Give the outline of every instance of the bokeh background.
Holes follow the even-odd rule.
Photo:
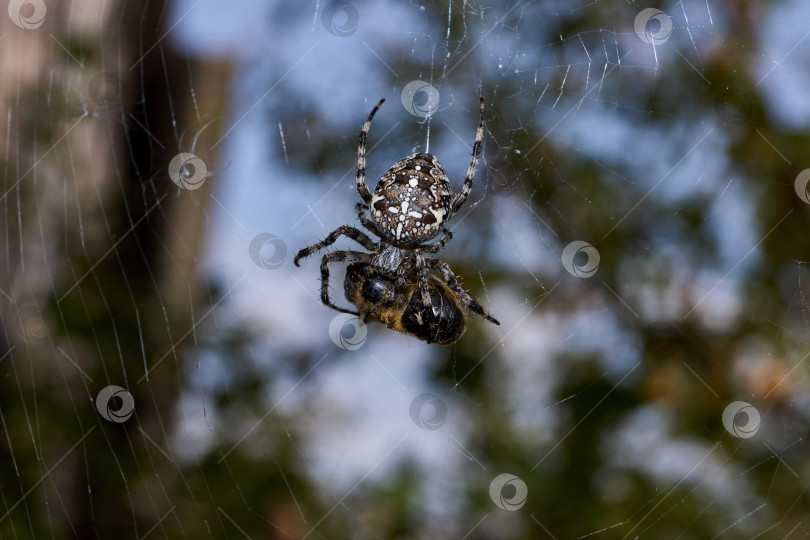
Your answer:
[[[801,0],[419,1],[10,0],[0,16],[0,534],[4,538],[724,538],[802,538],[810,534],[810,480],[808,367],[810,226],[810,4]],[[436,154],[460,190],[474,137],[479,95],[487,100],[484,151],[469,202],[450,224],[455,237],[440,255],[502,324],[473,319],[459,343],[444,348],[339,316],[319,303],[318,256],[293,266],[293,255],[340,225],[356,225],[356,135],[375,102],[386,97],[369,135],[368,182],[372,185],[391,164],[417,150]],[[333,265],[331,294],[344,305],[342,267]],[[333,249],[356,248],[343,239]]]

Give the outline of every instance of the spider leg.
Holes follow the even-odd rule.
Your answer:
[[[362,203],[357,203],[356,208],[358,218],[364,228],[365,228],[381,238],[384,238],[384,236],[379,230],[376,226],[373,221],[366,216],[364,211],[369,209]]]
[[[412,252],[414,260],[414,270],[416,274],[423,305],[426,306],[431,306],[434,316],[439,316],[439,308],[433,305],[431,299],[427,281],[427,271],[425,259],[420,250],[415,250]]]
[[[340,226],[327,236],[324,240],[313,245],[304,248],[298,252],[294,259],[294,264],[299,267],[299,260],[307,257],[329,245],[333,244],[342,234],[362,245],[371,252],[377,249],[377,243],[361,231],[353,227],[347,226]]]
[[[474,297],[462,288],[458,282],[454,274],[447,263],[437,259],[426,259],[426,265],[430,268],[434,270],[440,271],[443,275],[447,284],[451,289],[470,310],[474,313],[499,326],[500,322],[496,319],[491,314],[487,313]]]
[[[368,132],[373,118],[375,114],[385,100],[381,99],[378,103],[372,110],[367,120],[362,127],[359,137],[356,182],[357,189],[361,197],[366,204],[370,203],[372,196],[365,182],[366,162],[365,158],[366,154],[366,141]]]
[[[423,245],[420,249],[425,253],[436,253],[443,249],[447,242],[452,239],[452,232],[443,227],[443,235],[438,242],[434,243],[435,244]]]
[[[329,277],[328,263],[333,262],[346,262],[350,263],[357,262],[369,262],[371,259],[369,255],[365,253],[353,251],[337,251],[328,253],[322,257],[320,266],[321,276],[321,300],[323,304],[337,311],[359,316],[358,312],[349,310],[338,306],[332,303],[329,296]]]
[[[484,98],[480,97],[480,121],[477,130],[470,163],[464,183],[462,191],[454,196],[451,204],[450,215],[455,214],[465,202],[472,189],[474,175],[481,149],[482,142],[484,137]]]

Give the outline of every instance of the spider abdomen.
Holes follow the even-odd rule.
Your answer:
[[[424,153],[418,153],[407,157],[396,164],[384,174],[374,191],[370,203],[370,215],[382,234],[397,244],[419,244],[436,237],[442,230],[445,220],[449,218],[452,196],[448,178],[442,166],[434,156]]]

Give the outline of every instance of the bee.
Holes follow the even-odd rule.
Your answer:
[[[426,306],[423,302],[418,282],[406,280],[398,285],[397,281],[375,270],[370,263],[361,262],[348,265],[344,288],[347,300],[357,306],[365,321],[374,320],[381,322],[390,329],[410,335],[426,342],[447,345],[455,343],[465,332],[467,314],[461,299],[447,284],[432,276],[427,275],[427,285],[432,305]]]

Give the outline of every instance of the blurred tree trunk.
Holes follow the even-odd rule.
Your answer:
[[[2,444],[0,481],[6,514],[0,521],[1,536],[46,535],[83,538],[143,535],[177,503],[168,498],[169,484],[184,484],[167,443],[174,426],[167,424],[183,381],[179,357],[172,352],[192,327],[192,310],[204,310],[207,297],[197,275],[212,186],[209,179],[196,191],[181,190],[168,178],[168,165],[177,152],[189,152],[198,132],[197,146],[208,149],[218,137],[228,97],[229,64],[191,61],[172,53],[168,2],[89,1],[47,4],[41,26],[25,30],[3,15],[0,21],[0,93],[7,124],[0,132],[3,174],[0,208],[0,315],[5,330],[0,336],[3,375],[0,379],[0,410],[9,448]],[[109,385],[122,386],[134,396],[135,414],[124,423],[106,421],[93,403],[100,390]],[[23,5],[23,18],[36,19],[36,4]],[[144,369],[160,362],[145,380]],[[210,170],[214,155],[205,155]],[[203,124],[218,118],[201,133]]]

